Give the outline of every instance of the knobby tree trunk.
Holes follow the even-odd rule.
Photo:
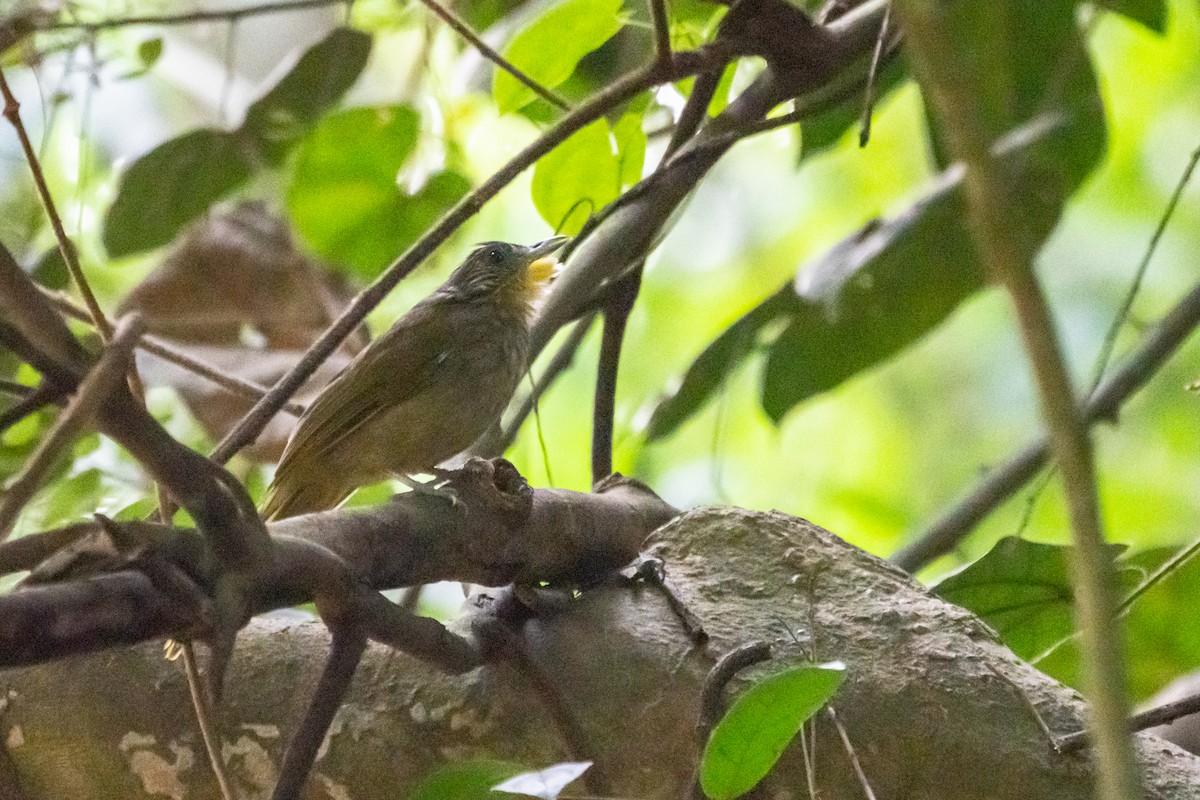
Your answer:
[[[1087,754],[1058,755],[1033,712],[1058,736],[1082,727],[1082,703],[1077,695],[1016,658],[974,616],[929,594],[905,574],[802,519],[721,507],[690,512],[656,532],[649,549],[665,560],[669,582],[711,636],[706,647],[694,647],[661,592],[647,585],[613,586],[587,592],[568,608],[541,616],[520,631],[525,650],[581,729],[586,753],[568,751],[531,671],[504,664],[450,677],[397,652],[373,646],[359,670],[348,702],[339,712],[310,782],[310,798],[404,799],[421,778],[443,761],[499,757],[538,767],[583,756],[593,759],[617,798],[676,798],[688,796],[697,759],[695,732],[701,689],[716,656],[757,639],[771,643],[774,658],[734,680],[733,691],[762,675],[814,658],[846,662],[848,676],[833,703],[877,798],[1056,798],[1089,798],[1093,774]],[[10,763],[26,798],[216,798],[181,671],[150,645],[0,673],[0,719]],[[243,631],[229,677],[223,725],[225,755],[247,800],[268,795],[283,745],[302,713],[328,647],[323,625],[265,618]],[[1200,759],[1143,733],[1137,745],[1149,798],[1200,798]],[[865,796],[833,727],[822,715],[816,738],[816,784],[822,798],[860,799]],[[769,779],[770,797],[808,797],[803,761],[795,743]]]

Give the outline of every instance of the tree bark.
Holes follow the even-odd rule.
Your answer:
[[[845,661],[848,678],[833,703],[878,798],[1055,798],[1090,798],[1093,774],[1087,754],[1058,755],[1033,712],[1058,736],[1081,728],[1083,705],[1077,695],[1018,659],[974,616],[933,596],[903,572],[803,520],[780,514],[718,508],[693,511],[664,526],[653,537],[651,551],[665,560],[669,582],[711,636],[705,648],[694,648],[661,592],[647,585],[611,586],[587,592],[567,609],[526,623],[519,636],[527,654],[557,690],[582,732],[588,753],[567,752],[527,673],[507,663],[448,677],[407,656],[373,644],[336,719],[310,782],[310,798],[401,799],[437,764],[471,758],[501,758],[539,767],[584,756],[596,760],[619,798],[675,798],[688,796],[698,753],[694,734],[703,682],[716,656],[758,639],[771,643],[775,658],[734,681],[735,692],[756,678],[813,659]],[[180,670],[146,645],[0,673],[0,725],[18,780],[28,798],[216,798]],[[244,630],[230,670],[223,725],[226,756],[247,800],[267,796],[284,743],[299,719],[326,653],[328,637],[322,625],[267,616]],[[1149,798],[1200,798],[1200,759],[1143,733],[1136,743]],[[823,799],[864,797],[841,742],[823,715],[817,733],[816,784]],[[771,797],[808,797],[803,761],[795,743],[768,779]]]

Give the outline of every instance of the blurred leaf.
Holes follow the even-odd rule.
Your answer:
[[[264,96],[248,108],[242,130],[257,141],[264,156],[269,163],[278,165],[292,148],[303,138],[328,110],[334,106],[354,83],[366,65],[372,43],[371,35],[349,28],[337,28],[324,39],[307,50],[292,69]]]
[[[503,800],[516,796],[512,794],[493,791],[492,787],[505,780],[526,771],[526,767],[515,763],[492,760],[477,760],[440,766],[425,777],[411,794],[408,800]]]
[[[160,36],[144,40],[137,45],[137,56],[141,63],[143,68],[147,70],[153,67],[163,53],[164,43],[162,37]]]
[[[805,722],[832,698],[845,678],[844,666],[838,662],[820,665],[803,665],[765,679],[754,685],[737,700],[714,729],[706,745],[699,769],[701,786],[710,800],[731,800],[750,791],[765,777]]]
[[[1073,630],[1073,592],[1069,569],[1070,547],[1032,542],[1014,537],[1005,537],[981,558],[939,582],[933,589],[942,598],[972,611],[991,626],[1017,655],[1027,659],[1039,654]],[[1123,589],[1132,588],[1140,573],[1125,567],[1119,574]],[[1126,549],[1124,545],[1112,544],[1107,546],[1114,558]]]
[[[940,60],[953,65],[953,75],[930,76],[926,82],[944,80],[970,87],[971,113],[986,136],[993,141],[1040,117],[1061,121],[1059,133],[1041,139],[1035,147],[1026,148],[1024,163],[1010,165],[1010,174],[1022,180],[1015,194],[1021,199],[1022,218],[1011,222],[1015,231],[1020,225],[1029,227],[1022,244],[1034,251],[1056,223],[1064,201],[1103,156],[1106,144],[1103,104],[1077,20],[1075,0],[1003,0],[989,3],[958,3],[947,6],[940,18],[945,33]]]
[[[785,329],[771,346],[762,379],[762,406],[775,422],[800,401],[832,388],[862,370],[888,358],[936,326],[964,300],[985,286],[985,278],[973,256],[973,246],[954,173],[943,177],[936,190],[897,217],[863,229],[856,238],[844,240],[811,265],[800,270],[795,290],[798,302]]]
[[[185,225],[251,177],[263,161],[276,166],[311,129],[318,119],[341,97],[361,72],[370,50],[371,37],[356,30],[340,28],[308,50],[276,86],[250,107],[242,127],[233,133],[212,129],[199,129],[167,141],[133,163],[120,180],[116,197],[104,220],[103,240],[109,254],[116,258],[167,244]]]
[[[118,308],[118,315],[137,310],[144,318],[150,332],[170,340],[176,349],[225,373],[265,386],[272,385],[295,364],[302,352],[333,322],[351,296],[347,288],[320,263],[298,248],[286,223],[268,212],[261,203],[245,203],[229,212],[212,215],[202,223],[192,226],[167,255],[162,264],[127,294]],[[253,400],[225,389],[184,368],[147,352],[138,352],[137,364],[147,385],[173,387],[206,433],[215,440],[221,438],[248,410]],[[367,341],[361,330],[347,340],[319,369],[296,398],[306,403]],[[296,419],[289,414],[279,414],[271,422],[247,453],[255,459],[277,459]]]
[[[470,183],[456,172],[435,172],[415,194],[405,194],[397,184],[398,172],[416,147],[420,119],[414,110],[404,105],[383,109],[356,109],[333,116],[322,122],[301,148],[287,197],[289,211],[303,237],[319,253],[349,267],[365,278],[373,277],[470,190]]]
[[[30,272],[31,276],[40,284],[47,288],[57,290],[66,289],[71,281],[68,269],[60,248],[56,245],[47,249],[45,253],[35,262]],[[68,242],[68,246],[77,250],[73,242]]]
[[[541,798],[543,800],[555,800],[566,786],[578,778],[591,767],[593,762],[565,762],[556,764],[539,771],[524,772],[493,786],[496,791],[504,791]]]
[[[621,0],[564,0],[515,35],[502,52],[503,56],[545,88],[553,89],[566,81],[582,57],[597,48],[618,32],[623,24]],[[538,96],[504,70],[496,69],[493,84],[493,95],[501,113],[515,112]]]
[[[773,322],[790,316],[799,303],[790,283],[740,318],[706,348],[691,364],[678,390],[655,408],[647,429],[647,439],[651,441],[667,436],[698,411],[719,388],[729,374],[760,345],[763,330]]]
[[[602,118],[579,130],[537,163],[532,180],[532,195],[534,204],[542,218],[558,233],[573,235],[578,232],[589,217],[614,200],[620,193],[621,166],[613,151],[607,123]]]
[[[613,129],[613,137],[616,141],[619,165],[619,180],[622,186],[630,186],[641,180],[644,164],[647,138],[643,128],[643,112],[630,110],[621,119]]]
[[[104,220],[103,241],[110,256],[121,257],[167,244],[185,224],[208,209],[211,204],[249,179],[253,169],[245,144],[237,135],[213,129],[198,129],[164,143],[133,163],[120,179],[116,197]]]
[[[846,100],[820,113],[809,116],[800,122],[801,134],[798,164],[826,151],[838,143],[850,128],[858,129],[861,124],[864,98],[862,92],[855,92]],[[908,68],[902,57],[897,56],[883,66],[876,76],[875,95],[875,110],[884,103],[888,94],[897,88],[907,76]]]
[[[770,345],[762,381],[762,407],[776,422],[798,403],[891,356],[932,328],[985,283],[965,218],[958,168],[939,175],[931,193],[898,216],[863,229],[799,272],[795,292],[797,302],[786,313],[788,325]],[[1103,155],[1105,140],[1102,102],[1073,16],[1074,3],[1058,2],[1045,14],[1034,0],[1009,0],[998,4],[953,4],[947,17],[965,74],[954,78],[972,83],[978,103],[976,114],[995,139],[995,150],[1012,176],[1023,214],[1013,223],[1022,245],[1032,253],[1055,226],[1065,201]],[[755,332],[783,314],[772,299],[770,307],[748,319],[735,336],[722,335],[686,374],[679,391],[656,409],[650,437],[666,436],[701,406],[736,363],[753,349],[744,339],[747,327]],[[853,120],[845,108],[805,130],[808,150],[829,144]]]
[[[1162,34],[1166,31],[1167,13],[1167,8],[1165,0],[1099,0],[1099,5],[1139,23],[1157,33]]]
[[[764,334],[777,320],[787,324],[769,346],[769,356],[763,372],[762,407],[776,421],[801,400],[832,388],[861,370],[896,353],[936,325],[963,300],[986,284],[974,257],[969,231],[965,228],[958,171],[941,175],[930,193],[894,218],[870,224],[833,247],[814,263],[801,269],[796,285],[790,283],[741,318],[702,352],[686,373],[677,392],[655,408],[648,435],[651,440],[667,436],[702,407],[737,365],[760,345]]]

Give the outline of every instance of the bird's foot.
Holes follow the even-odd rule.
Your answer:
[[[409,475],[397,474],[396,478],[410,488],[413,492],[424,495],[437,497],[448,501],[452,508],[462,505],[462,501],[458,497],[456,492],[447,485],[449,473],[439,470],[434,472],[434,478],[428,481],[420,481]]]

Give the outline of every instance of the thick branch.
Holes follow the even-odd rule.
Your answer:
[[[253,578],[254,613],[306,603],[325,587],[313,571],[321,569],[311,550],[315,545],[340,559],[372,589],[386,589],[449,580],[493,586],[516,582],[586,583],[633,560],[646,536],[677,512],[638,482],[620,478],[600,485],[597,495],[550,489],[531,490],[508,463],[475,461],[452,483],[460,502],[453,507],[440,497],[409,493],[379,507],[304,515],[272,524],[274,570]],[[200,608],[169,596],[137,572],[123,571],[76,581],[34,586],[0,597],[0,666],[28,664],[101,648],[184,634],[202,621]],[[143,539],[151,532],[164,541],[157,552],[204,587],[218,574],[202,556],[201,542],[194,531],[140,523]],[[32,568],[12,554],[0,550],[0,560],[9,569]],[[21,550],[27,559],[41,555],[34,548]]]

